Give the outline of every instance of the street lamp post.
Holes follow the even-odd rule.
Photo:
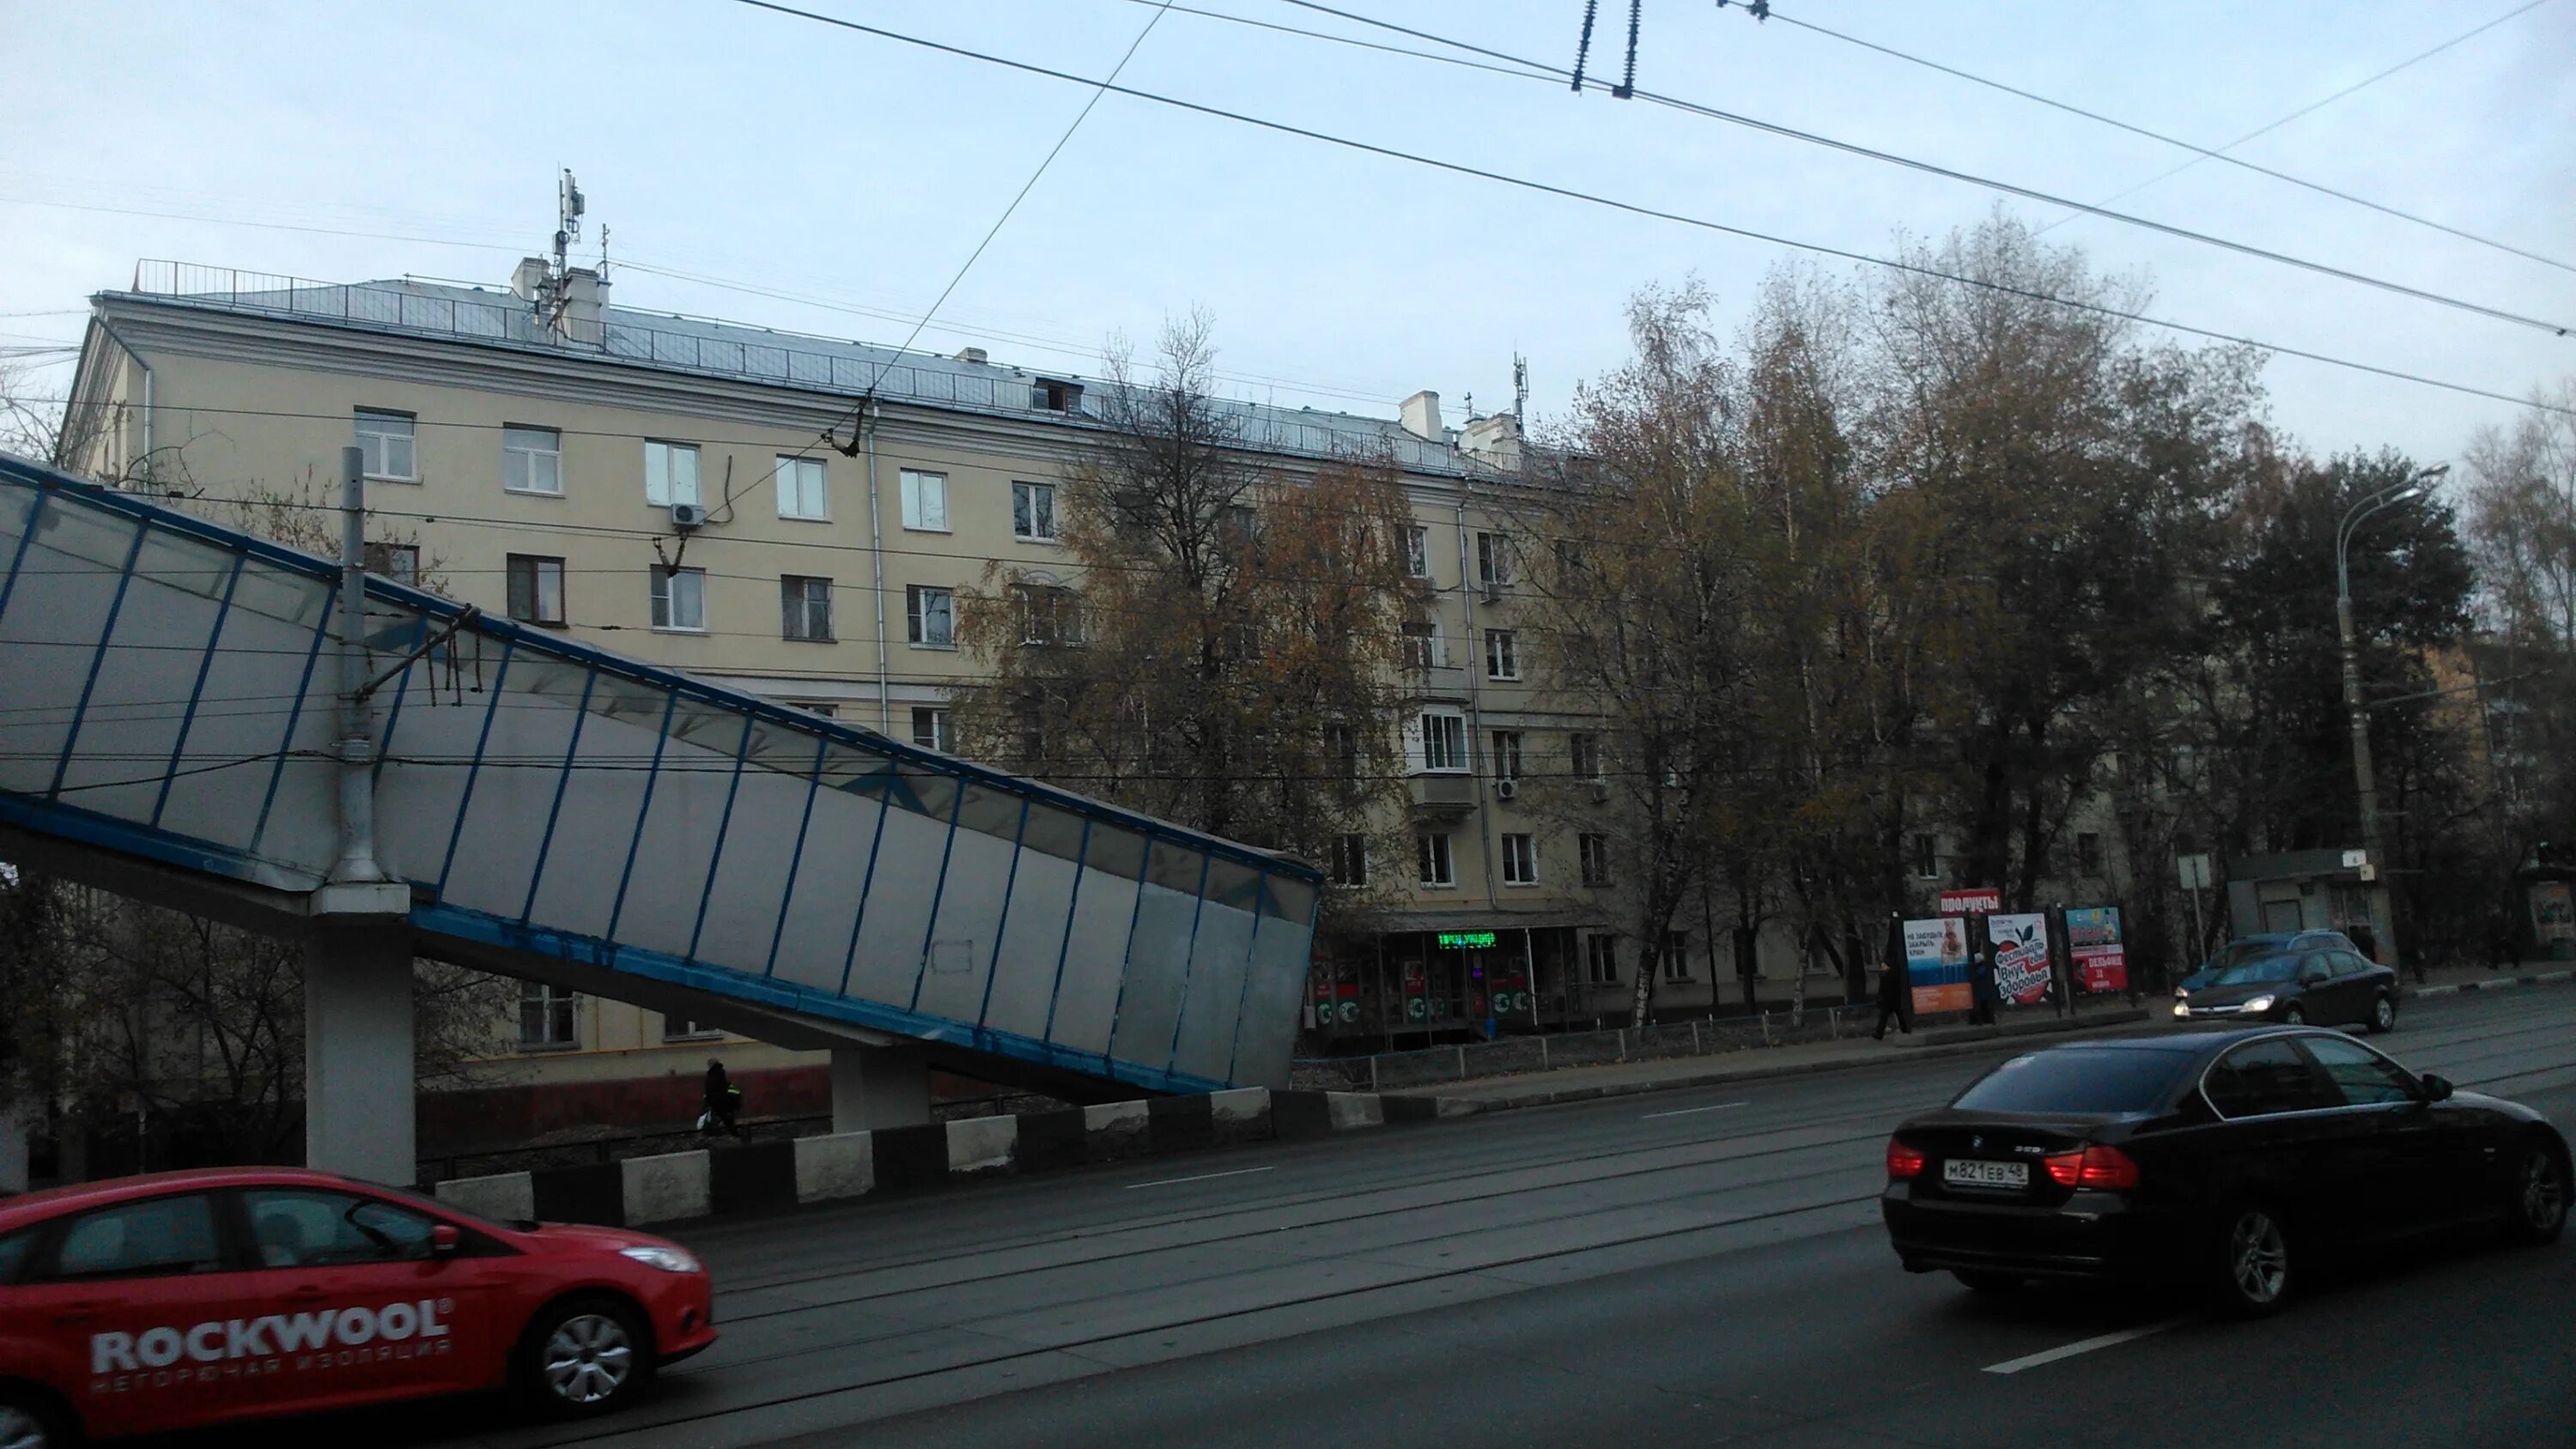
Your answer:
[[[2423,469],[2405,482],[2381,489],[2355,503],[2344,514],[2336,532],[2337,612],[2341,651],[2342,685],[2351,739],[2364,857],[2374,874],[2385,865],[2369,739],[2367,710],[2363,700],[2348,569],[2348,546],[2359,525],[2379,511],[2418,496],[2424,487],[2449,472],[2448,463]],[[2393,938],[2387,949],[2396,950]]]

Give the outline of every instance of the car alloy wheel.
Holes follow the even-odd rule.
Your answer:
[[[2396,1018],[2396,1009],[2392,998],[2383,994],[2375,999],[2370,1025],[2372,1033],[2385,1033],[2393,1030]]]
[[[546,1388],[568,1408],[593,1410],[618,1396],[626,1387],[637,1366],[633,1339],[619,1319],[605,1312],[587,1311],[571,1314],[559,1321],[543,1345],[541,1369]]]
[[[31,1406],[20,1402],[0,1400],[0,1449],[52,1449],[68,1441],[55,1432],[49,1422]]]
[[[2303,1008],[2295,1003],[2285,1009],[2282,1019],[2285,1024],[2296,1026],[2305,1024],[2305,1017]]]
[[[2242,1314],[2260,1314],[2275,1311],[2286,1299],[2292,1282],[2288,1239],[2277,1219],[2263,1208],[2251,1206],[2238,1209],[2229,1221],[2224,1241],[2229,1306]]]
[[[2547,1144],[2535,1142],[2524,1148],[2514,1178],[2514,1195],[2510,1222],[2514,1238],[2527,1243],[2546,1243],[2557,1239],[2564,1227],[2569,1207],[2569,1176],[2566,1163]]]

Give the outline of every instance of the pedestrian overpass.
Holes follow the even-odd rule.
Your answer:
[[[831,1049],[837,1127],[926,1121],[928,1065],[1081,1101],[1286,1083],[1321,879],[1310,867],[618,655],[370,575],[363,598],[368,764],[348,763],[343,691],[330,660],[343,634],[339,567],[318,557],[0,455],[0,856],[130,896],[308,940],[308,1157],[316,1164],[401,1183],[413,1172],[409,962],[415,954],[628,1001],[793,1048]],[[334,880],[350,771],[371,782],[380,885]]]

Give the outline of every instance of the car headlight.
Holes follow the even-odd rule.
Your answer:
[[[2270,1009],[2275,1003],[2275,995],[2265,994],[2250,999],[2242,1003],[2242,1010],[2247,1013],[2259,1013]]]
[[[2173,1014],[2178,1017],[2187,1017],[2189,1013],[2189,1007],[2187,1001],[2178,998],[2173,1004]]]
[[[702,1271],[700,1263],[691,1255],[675,1247],[659,1246],[632,1246],[619,1249],[621,1256],[654,1268],[673,1273],[694,1273]]]

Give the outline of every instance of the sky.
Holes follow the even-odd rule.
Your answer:
[[[130,283],[138,258],[170,259],[331,281],[414,275],[498,285],[553,232],[556,168],[574,171],[590,207],[579,256],[607,237],[618,304],[889,344],[905,339],[1096,90],[722,0],[345,3],[0,0],[13,97],[0,112],[0,352],[78,342],[86,296]],[[1168,317],[1208,313],[1231,393],[1387,417],[1417,388],[1442,393],[1450,422],[1511,405],[1513,356],[1527,357],[1533,424],[1563,419],[1577,386],[1625,357],[1624,303],[1641,287],[1703,281],[1727,332],[1788,249],[1110,93],[1091,111],[921,334],[924,348],[976,347],[1031,368],[1091,371],[1116,338],[1147,348]],[[1786,23],[1792,17],[2214,148],[2525,4],[2527,0],[2169,0],[2153,5],[2027,0],[1780,0],[1769,23],[1706,0],[1644,0],[1637,82],[1652,91],[2095,204],[2192,158],[2188,153]],[[1879,255],[1990,216],[1995,192],[1638,100],[1261,28],[1139,0],[804,0],[804,9],[1097,79],[1133,48],[1121,85],[1821,247]],[[2576,3],[2542,3],[2254,141],[2232,155],[2565,263],[2535,261],[2207,160],[2116,203],[2144,217],[2524,316],[2576,321]],[[2104,270],[2145,281],[2155,316],[2517,397],[2576,370],[2576,339],[2024,199],[2001,202]],[[2456,457],[2479,427],[2511,422],[2516,405],[2280,356],[2266,370],[2272,422],[2312,451],[2395,446],[2426,462]],[[1340,9],[1557,66],[1572,64],[1582,0],[1339,0]],[[1187,0],[1192,8],[1426,51],[1440,48],[1280,0]],[[1591,71],[1621,67],[1627,7],[1607,0]],[[31,353],[53,392],[66,382],[62,353]]]

